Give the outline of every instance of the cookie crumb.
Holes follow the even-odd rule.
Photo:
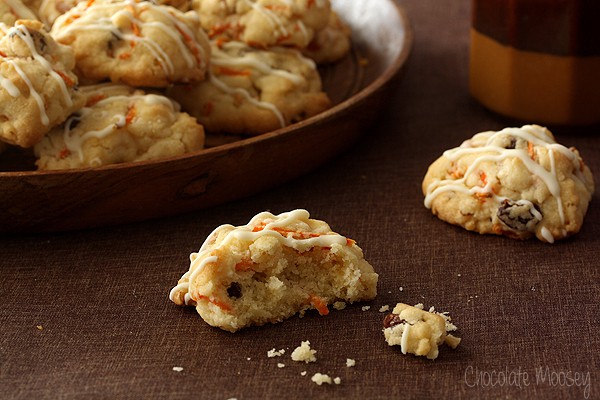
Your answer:
[[[399,288],[400,293],[401,292],[405,289],[401,286]]]
[[[36,328],[41,331],[42,329],[43,331],[43,326],[41,325],[37,325]]]
[[[338,310],[342,310],[346,308],[346,303],[342,301],[336,301],[338,302],[334,302],[333,307],[334,309]]]
[[[360,309],[362,309],[362,311],[367,311],[372,307],[368,306],[364,306]]]
[[[247,357],[247,360],[250,361],[251,359],[251,357]]]
[[[306,376],[307,375],[307,371],[303,371],[299,374],[302,376]]]
[[[180,372],[183,371],[184,368],[179,366],[176,366],[171,369],[176,372]]]
[[[277,366],[279,368],[284,368],[285,366],[285,364],[283,363],[278,363]]]
[[[356,361],[353,359],[347,358],[346,362],[346,366],[349,367],[354,367],[356,365]]]
[[[281,349],[278,351],[274,348],[267,352],[267,355],[269,358],[282,356],[285,352],[285,349]]]
[[[388,311],[390,307],[388,306],[390,305],[385,305],[381,307],[380,306],[379,312],[384,312]]]
[[[314,362],[316,361],[316,355],[315,357],[316,350],[310,349],[310,341],[302,341],[300,346],[298,347],[292,352],[291,357],[293,361],[297,361],[299,362],[304,361],[305,363]]]
[[[341,382],[341,378],[339,377],[337,377],[333,379],[334,383],[337,385],[339,385]]]
[[[326,374],[316,373],[311,377],[311,381],[315,382],[316,384],[320,386],[324,383],[330,384],[332,383],[332,379]]]

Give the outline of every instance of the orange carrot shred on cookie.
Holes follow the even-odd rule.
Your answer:
[[[222,66],[218,66],[217,68],[216,66],[216,72],[222,74],[222,75],[235,76],[249,76],[251,75],[251,71],[247,70],[238,70],[231,68]]]
[[[531,158],[531,159],[535,160],[535,157],[534,146],[532,142],[528,142],[528,153]]]
[[[227,304],[221,301],[214,298],[209,298],[208,296],[200,295],[199,294],[195,296],[197,300],[195,301],[204,300],[205,300],[215,305],[220,308],[224,311],[230,311],[231,307]]]
[[[126,125],[127,125],[131,124],[136,115],[136,110],[135,105],[130,105],[127,110],[126,117],[126,121],[125,119]]]
[[[321,297],[314,295],[310,295],[309,297],[309,301],[312,306],[318,311],[320,315],[325,316],[329,314],[329,310],[326,303]]]
[[[69,156],[71,153],[69,149],[65,147],[59,152],[58,157],[61,159],[63,159]]]
[[[241,261],[237,263],[234,267],[236,271],[246,271],[250,270],[254,267],[255,263],[250,259],[242,259]]]
[[[484,171],[480,171],[479,174],[481,180],[484,186],[487,184],[487,176],[485,172]]]
[[[76,84],[75,83],[69,76],[62,72],[58,70],[54,70],[54,72],[55,72],[61,77],[68,87],[72,87]]]
[[[97,94],[89,98],[88,99],[86,103],[86,107],[90,107],[94,105],[100,101],[106,98],[106,95],[101,93],[99,94]]]

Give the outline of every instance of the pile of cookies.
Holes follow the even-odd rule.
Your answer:
[[[82,168],[176,156],[201,149],[208,143],[219,143],[274,130],[320,113],[330,106],[330,100],[323,90],[316,63],[332,63],[343,57],[350,49],[350,31],[332,10],[329,0],[157,0],[152,2],[132,0],[0,0],[0,144],[33,149],[38,169]]]

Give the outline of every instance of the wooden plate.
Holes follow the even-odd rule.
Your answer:
[[[0,232],[35,232],[79,229],[168,216],[208,207],[262,191],[312,170],[349,147],[374,120],[385,102],[386,93],[392,89],[410,52],[412,36],[406,15],[393,0],[331,0],[333,7],[352,29],[353,50],[343,61],[321,69],[324,88],[335,104],[331,109],[305,121],[255,137],[206,149],[186,155],[157,161],[121,164],[98,168],[61,171],[34,171],[32,162],[12,149],[0,155],[0,193]]]

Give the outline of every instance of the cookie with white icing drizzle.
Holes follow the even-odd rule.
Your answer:
[[[204,28],[211,39],[241,41],[249,45],[260,48],[265,48],[273,46],[292,46],[298,48],[305,48],[313,39],[315,32],[326,27],[328,22],[331,8],[329,0],[193,0],[193,7],[199,14]]]
[[[183,109],[198,119],[205,127],[208,132],[221,132],[246,135],[255,135],[277,129],[320,113],[330,106],[330,101],[326,93],[322,91],[321,82],[315,63],[296,50],[280,47],[276,47],[265,50],[250,47],[240,42],[232,42],[220,43],[212,42],[212,54],[210,72],[207,80],[194,86],[184,85],[175,86],[167,93],[180,103]]]
[[[193,117],[179,111],[179,105],[162,95],[150,94],[124,85],[106,84],[80,88],[87,98],[86,106],[70,117],[63,125],[52,130],[34,149],[37,159],[36,164],[40,170],[97,167],[104,165],[157,159],[175,156],[201,149],[204,143],[204,130]]]
[[[169,297],[175,304],[195,306],[199,314],[208,324],[233,332],[248,326],[276,323],[309,309],[315,309],[322,315],[327,315],[329,311],[327,305],[336,301],[353,302],[373,299],[376,295],[377,275],[370,264],[364,259],[362,251],[354,241],[332,231],[328,224],[323,221],[312,219],[306,210],[296,210],[276,215],[266,212],[258,214],[245,226],[222,225],[215,229],[208,237],[197,253],[191,253],[191,266],[171,291]]]
[[[210,47],[206,35],[200,27],[198,15],[193,12],[184,13],[172,7],[158,5],[145,1],[128,0],[124,1],[94,0],[80,3],[56,19],[50,32],[58,42],[71,46],[75,52],[77,74],[87,82],[98,82],[107,80],[139,87],[165,87],[178,82],[198,82],[204,79],[210,56]]]
[[[44,29],[42,22],[30,20],[18,20],[12,28],[0,22],[0,140],[23,147],[30,147],[37,143],[51,128],[61,123],[73,112],[81,107],[85,100],[77,91],[78,77],[73,73],[74,57],[70,48],[56,43]]]
[[[506,128],[497,132],[490,131],[477,134],[457,148],[448,150],[430,166],[421,186],[425,195],[425,206],[442,220],[484,234],[496,234],[521,239],[526,239],[534,236],[543,241],[552,243],[556,240],[565,238],[579,231],[581,227],[594,190],[594,181],[590,171],[575,148],[568,148],[556,142],[551,132],[545,128],[535,125],[526,125],[520,128]]]
[[[0,23],[3,23],[9,26],[12,26],[18,20],[22,19],[37,20],[37,15],[25,4],[20,0],[0,0]]]

